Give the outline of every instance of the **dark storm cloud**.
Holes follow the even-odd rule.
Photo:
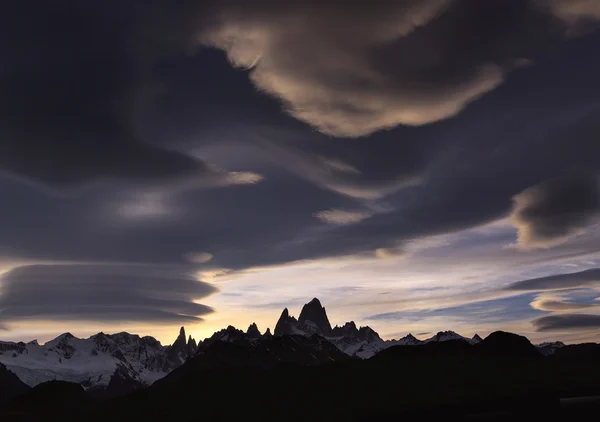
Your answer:
[[[421,125],[454,116],[467,105],[500,85],[510,71],[534,59],[535,49],[563,35],[569,23],[557,19],[555,14],[564,9],[558,3],[554,9],[544,2],[513,0],[405,0],[398,2],[376,1],[347,3],[340,2],[295,1],[276,4],[269,2],[223,2],[215,13],[218,17],[215,23],[202,31],[202,41],[226,51],[231,62],[237,67],[251,69],[250,78],[258,88],[281,99],[289,113],[326,134],[345,137],[357,137],[401,125]]]
[[[139,2],[77,2],[61,0],[53,2],[14,2],[3,7],[0,19],[0,52],[2,59],[0,74],[0,121],[0,172],[59,190],[68,190],[100,180],[119,179],[134,183],[157,184],[184,180],[188,183],[226,184],[227,176],[209,167],[199,159],[166,148],[148,144],[138,134],[137,117],[156,89],[151,78],[149,65],[165,49],[138,29],[137,22],[145,19]]]
[[[547,181],[527,189],[514,197],[514,209],[510,219],[519,231],[518,245],[524,248],[550,247],[564,242],[571,237],[582,233],[600,217],[600,179],[596,173],[571,175]]]
[[[193,302],[217,292],[216,288],[177,271],[151,267],[79,265],[28,265],[13,269],[4,275],[0,281],[0,322],[7,323],[29,320],[54,320],[119,321],[161,323],[179,323],[201,321],[203,316],[212,312],[212,308]]]
[[[145,2],[102,2],[94,10],[88,5],[65,12],[66,3],[42,4],[44,16],[57,16],[56,25],[79,37],[55,33],[40,13],[31,34],[13,22],[16,39],[47,39],[48,65],[34,40],[19,50],[3,44],[18,70],[28,57],[60,83],[48,87],[67,106],[54,107],[43,89],[26,91],[33,102],[21,101],[21,110],[58,118],[81,120],[100,122],[92,136],[115,127],[136,128],[158,153],[149,171],[159,171],[166,147],[190,151],[223,168],[265,173],[265,181],[251,188],[182,193],[166,199],[165,214],[155,219],[122,218],[114,213],[123,198],[107,190],[58,202],[8,183],[0,185],[5,205],[0,211],[2,253],[12,257],[153,262],[180,262],[187,253],[204,252],[214,255],[208,265],[236,268],[359,253],[375,254],[375,249],[401,250],[402,244],[419,237],[460,230],[508,216],[512,196],[573,166],[598,167],[598,59],[591,53],[598,45],[583,36],[567,46],[557,42],[549,52],[541,47],[563,34],[564,24],[543,9],[522,6],[527,2],[451,2],[437,11],[436,2],[373,3],[349,6],[341,3],[286,3],[289,7],[257,2],[251,10],[235,2],[215,2],[207,8],[196,2],[155,2],[157,14],[138,14]],[[379,108],[405,108],[406,104],[387,103],[407,99],[423,109],[434,106],[439,95],[453,103],[452,87],[471,83],[481,63],[492,62],[504,70],[530,50],[537,64],[511,72],[508,82],[489,92],[463,114],[420,127],[401,126],[354,140],[332,139],[281,113],[275,100],[256,91],[248,81],[248,71],[233,70],[219,51],[199,48],[186,55],[174,52],[196,41],[190,34],[214,34],[238,21],[257,30],[242,33],[259,40],[281,30],[280,21],[290,23],[275,45],[260,58],[254,72],[267,65],[302,63],[285,74],[310,87],[322,86],[327,97],[335,86],[339,94],[321,114],[338,125],[350,113],[352,124],[363,127],[362,117],[373,115],[364,126],[366,132],[380,129]],[[39,164],[27,170],[29,175],[47,169],[45,180],[90,180],[86,172],[101,168],[107,178],[127,172],[127,178],[146,181],[151,177],[137,171],[137,153],[120,155],[124,142],[92,143],[93,157],[78,143],[57,139],[45,154],[32,154],[38,144],[21,144]],[[354,98],[356,85],[360,95],[373,92],[374,113],[339,106],[339,98]],[[417,16],[420,27],[373,51],[371,37],[394,28],[411,28]],[[317,219],[315,215],[343,216],[339,210],[370,216],[347,225],[331,225]],[[54,157],[66,144],[78,152]],[[30,71],[30,79],[42,87],[41,73]],[[77,47],[71,56],[69,48],[79,46],[78,39],[85,40],[90,48]],[[407,54],[415,61],[407,68],[400,66]],[[312,68],[320,63],[333,63],[333,69]],[[132,164],[114,173],[126,158]],[[157,84],[143,71],[151,68]],[[122,125],[111,125],[114,112]],[[57,45],[65,45],[64,50],[49,53]],[[161,170],[166,179],[180,177]],[[415,91],[395,95],[407,86]],[[313,38],[323,38],[323,45],[315,45]],[[76,67],[63,66],[69,57]],[[386,82],[373,85],[372,76]],[[166,88],[151,95],[155,86]],[[77,90],[64,81],[77,82]],[[156,67],[142,66],[156,60]],[[29,48],[35,54],[19,54]]]
[[[526,290],[535,291],[554,290],[588,286],[599,283],[600,281],[600,267],[579,272],[560,274],[519,281],[512,284],[506,288],[510,290]]]
[[[568,331],[575,330],[596,329],[600,328],[600,315],[586,314],[565,314],[561,315],[552,315],[539,318],[533,321],[532,322],[537,331],[541,332],[546,331]]]

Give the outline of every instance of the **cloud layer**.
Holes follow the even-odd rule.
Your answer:
[[[16,268],[3,275],[0,284],[2,293],[0,297],[0,323],[16,323],[29,320],[77,320],[94,322],[121,321],[144,323],[169,323],[173,324],[202,321],[202,316],[212,312],[212,308],[195,302],[217,292],[216,288],[177,271],[148,267],[92,265],[29,265]]]
[[[600,329],[600,315],[586,314],[567,314],[565,315],[552,315],[539,318],[533,321],[533,323],[537,330],[542,332],[547,331],[559,331],[582,330]]]
[[[600,283],[600,268],[595,268],[586,270],[580,272],[557,274],[549,276],[530,279],[519,281],[512,284],[507,287],[510,290],[522,290],[535,291],[556,290],[590,286]]]

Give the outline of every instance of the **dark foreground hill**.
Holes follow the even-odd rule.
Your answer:
[[[46,383],[43,391],[39,388],[6,407],[0,418],[13,417],[27,412],[72,420],[166,420],[207,421],[226,420],[345,421],[402,420],[431,417],[471,420],[504,420],[520,416],[536,420],[571,420],[579,408],[561,409],[559,397],[600,395],[600,361],[581,359],[577,356],[544,357],[523,337],[507,333],[495,333],[476,345],[459,340],[412,346],[393,346],[366,360],[352,358],[334,349],[320,337],[282,336],[255,345],[214,341],[195,357],[152,386],[128,395],[99,403],[87,400],[81,389],[65,388],[64,383]]]
[[[19,379],[14,373],[7,369],[4,365],[0,363],[0,405],[9,401],[27,392],[30,388]]]

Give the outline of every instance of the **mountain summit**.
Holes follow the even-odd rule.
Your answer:
[[[325,309],[317,298],[313,298],[310,302],[304,305],[301,311],[298,321],[300,325],[306,332],[320,334],[326,336],[331,336],[332,332],[332,328],[328,319]]]

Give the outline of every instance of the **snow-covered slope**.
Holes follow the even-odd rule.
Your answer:
[[[536,345],[537,350],[545,356],[548,356],[553,354],[559,349],[565,346],[564,342],[556,341],[554,342],[546,342]]]
[[[122,333],[110,335],[99,333],[85,339],[75,337],[68,332],[40,346],[36,341],[26,343],[0,342],[0,362],[17,375],[22,381],[31,386],[54,379],[78,383],[88,390],[98,390],[107,389],[111,384],[111,380],[122,388],[126,384],[132,389],[151,384],[185,361],[188,353],[183,327],[177,341],[171,346],[163,346],[155,338]]]
[[[398,340],[393,340],[391,341],[392,345],[409,345],[409,346],[422,344],[423,342],[415,337],[410,333],[409,334],[402,338]]]
[[[470,339],[470,343],[473,344],[475,344],[480,343],[483,339],[477,334],[476,334]]]
[[[462,336],[453,331],[441,331],[436,334],[430,338],[423,341],[424,343],[435,342],[440,342],[454,340],[462,340],[471,343],[471,339]]]

